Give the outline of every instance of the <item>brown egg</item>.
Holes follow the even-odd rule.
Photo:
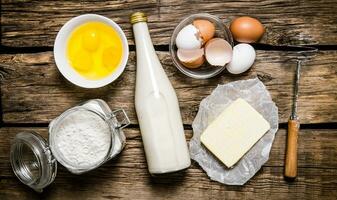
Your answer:
[[[250,17],[239,17],[232,21],[231,25],[230,26],[230,32],[231,30],[233,36],[236,41],[246,43],[250,43],[257,42],[263,35],[265,31],[264,27],[263,26],[260,21],[254,18]]]
[[[195,20],[193,21],[193,25],[199,30],[201,38],[203,39],[203,43],[205,43],[213,37],[215,33],[215,25],[211,22],[207,20],[199,19],[200,20]]]
[[[178,58],[183,65],[188,68],[192,68],[191,69],[200,67],[204,62],[205,61],[204,54],[204,49],[202,48],[200,49],[194,49],[190,50],[182,49],[178,49],[177,54]]]

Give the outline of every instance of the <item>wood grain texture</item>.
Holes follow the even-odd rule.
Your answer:
[[[45,53],[0,55],[1,66],[0,71],[3,77],[1,84],[3,116],[4,123],[47,123],[68,108],[89,99],[98,98],[106,100],[112,108],[125,108],[133,124],[138,124],[134,108],[135,63],[135,54],[131,53],[125,72],[113,83],[103,88],[97,89],[82,89],[66,81],[58,71],[54,63],[52,52]],[[252,69],[241,75],[231,75],[226,72],[217,77],[206,80],[198,80],[186,77],[175,68],[167,52],[157,52],[168,76],[176,90],[180,104],[184,124],[191,124],[197,112],[201,100],[211,93],[218,84],[223,84],[234,81],[258,77],[266,86],[279,109],[280,123],[287,122],[290,114],[292,100],[294,71],[296,63],[290,59],[296,58],[297,52],[263,51],[257,51],[257,59]],[[337,97],[337,76],[337,51],[322,51],[308,56],[307,60],[303,61],[303,65],[299,93],[299,116],[303,124],[310,123],[337,122],[337,107],[336,103]]]
[[[297,160],[298,154],[297,156],[298,140],[298,136],[300,127],[300,123],[299,120],[295,119],[290,119],[288,122],[288,126],[287,141],[286,150],[285,167],[285,171],[284,173],[285,177],[292,179],[296,178],[297,174]]]
[[[94,13],[106,16],[117,22],[125,32],[129,40],[130,45],[134,43],[132,37],[131,26],[129,22],[129,16],[132,12],[139,11],[145,11],[149,17],[149,26],[154,44],[159,45],[167,45],[174,28],[182,19],[191,14],[200,13],[210,13],[218,16],[228,25],[233,18],[245,15],[252,16],[260,19],[265,26],[267,31],[260,43],[275,45],[304,45],[302,44],[336,45],[337,37],[337,17],[337,3],[333,0],[299,0],[293,1],[289,0],[237,1],[225,1],[221,0],[205,1],[155,0],[138,1],[134,0],[128,1],[102,1],[96,0],[74,1],[40,1],[36,0],[24,1],[2,0],[2,6],[1,19],[2,41],[3,45],[16,47],[21,46],[52,46],[56,35],[58,31],[64,23],[73,17],[87,13]]]
[[[33,199],[38,198],[61,199],[65,197],[76,199],[93,199],[116,198],[141,199],[198,199],[283,199],[287,198],[298,199],[334,199],[337,194],[337,153],[337,130],[302,130],[299,139],[299,173],[297,182],[290,184],[283,180],[283,164],[285,152],[286,130],[282,129],[277,132],[269,160],[265,165],[244,187],[236,186],[226,186],[210,180],[200,167],[195,163],[185,172],[157,177],[151,177],[148,173],[139,131],[135,128],[125,130],[127,138],[127,146],[120,156],[115,160],[109,162],[92,172],[78,176],[70,174],[65,168],[59,165],[59,171],[54,183],[46,189],[44,193],[38,195],[22,184],[13,175],[9,162],[9,148],[10,140],[19,132],[25,130],[37,131],[46,138],[48,128],[26,128],[0,128],[0,199]],[[192,137],[192,131],[186,131],[187,139]]]
[[[58,176],[53,184],[46,188],[42,194],[38,194],[24,185],[15,178],[2,178],[0,181],[0,198],[4,200],[21,199],[33,200],[34,199],[53,199],[57,200],[70,199],[135,199],[139,200],[160,199],[188,200],[203,199],[229,199],[233,200],[252,199],[277,199],[281,200],[288,199],[313,199],[336,200],[336,179],[337,169],[329,169],[323,170],[312,168],[304,168],[299,172],[299,176],[297,181],[291,184],[283,180],[282,168],[276,167],[263,167],[255,176],[255,177],[244,186],[226,186],[210,180],[201,170],[192,167],[184,173],[173,174],[168,176],[157,178],[150,177],[145,170],[140,170],[127,168],[111,169],[104,170],[103,174],[99,174],[93,173],[80,176],[70,175],[66,177]],[[65,171],[62,167],[59,171]]]

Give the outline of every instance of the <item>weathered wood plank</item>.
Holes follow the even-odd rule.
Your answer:
[[[334,199],[337,194],[337,155],[337,130],[302,130],[299,142],[299,173],[297,182],[290,184],[283,180],[283,164],[285,147],[286,131],[282,128],[276,135],[269,161],[244,187],[234,186],[225,186],[210,180],[198,165],[194,163],[186,172],[168,175],[161,177],[150,177],[147,171],[139,129],[125,129],[128,143],[122,154],[115,160],[111,161],[90,173],[79,176],[72,175],[59,165],[59,170],[55,182],[40,196],[21,184],[14,176],[11,170],[8,158],[9,152],[9,142],[19,131],[28,130],[39,131],[45,138],[47,134],[47,128],[0,128],[0,199],[7,199],[31,199],[40,197],[53,199],[60,199],[66,197],[74,199],[90,198],[119,198],[138,199],[165,198],[186,199],[194,199],[198,198],[207,199],[289,199],[318,199]],[[191,131],[186,131],[188,140],[192,135]]]
[[[47,123],[68,108],[86,100],[94,98],[100,98],[106,100],[112,108],[124,108],[129,115],[132,123],[136,124],[137,120],[134,107],[135,63],[135,55],[131,53],[126,70],[118,80],[103,88],[93,90],[79,88],[66,81],[56,69],[51,51],[46,53],[0,55],[1,71],[3,78],[1,83],[3,119],[7,123]],[[197,112],[201,100],[212,92],[217,85],[239,80],[258,77],[262,80],[270,92],[279,109],[280,123],[286,122],[290,114],[292,99],[292,93],[295,62],[290,60],[296,58],[296,52],[265,51],[257,51],[257,60],[254,66],[250,71],[238,76],[231,75],[226,72],[217,77],[206,80],[198,80],[186,77],[175,69],[167,52],[158,52],[161,61],[177,93],[180,104],[184,124],[191,124]],[[311,55],[303,62],[302,75],[300,86],[299,113],[302,123],[337,122],[337,107],[336,103],[337,97],[337,76],[337,51],[323,51]]]
[[[80,2],[76,1],[17,1],[7,0],[2,2],[1,22],[2,38],[2,44],[9,46],[52,46],[57,32],[66,21],[73,17],[87,13],[95,13],[104,15],[116,21],[126,33],[130,43],[133,44],[131,26],[129,23],[129,16],[132,12],[139,11],[145,11],[149,16],[149,26],[154,44],[167,45],[173,30],[180,20],[191,14],[205,12],[219,16],[227,25],[234,17],[246,15],[253,16],[259,18],[266,27],[267,31],[261,43],[276,45],[313,44],[327,45],[332,44],[336,45],[337,37],[337,17],[337,5],[335,1],[331,0],[315,0],[297,1],[283,0],[245,1],[225,1],[221,0],[209,1],[191,1],[169,0],[153,1],[155,0],[139,1],[105,1],[89,0]]]
[[[337,130],[334,129],[320,130],[305,129],[300,131],[298,153],[299,153],[298,160],[298,166],[301,168],[319,168],[323,169],[332,168],[337,168]],[[118,162],[110,162],[101,167],[104,169],[107,168],[137,168],[146,169],[146,163],[144,156],[143,148],[139,129],[133,128],[128,128],[124,131],[127,137],[127,145],[121,156],[118,160]],[[12,175],[9,160],[9,156],[10,142],[19,131],[33,131],[37,132],[46,138],[47,138],[48,132],[47,128],[0,128],[0,176],[6,177]],[[284,163],[286,134],[286,129],[281,129],[277,132],[269,160],[265,165],[271,167],[283,167]],[[185,131],[188,142],[193,134],[191,130],[187,130]]]
[[[336,189],[337,169],[330,169],[322,170],[310,168],[304,168],[299,171],[297,181],[290,184],[282,179],[283,168],[263,167],[252,180],[248,182],[245,186],[226,186],[209,180],[204,173],[196,169],[189,169],[186,173],[182,173],[170,175],[163,178],[157,178],[149,177],[145,170],[135,170],[127,168],[122,168],[117,171],[110,169],[106,170],[103,176],[97,175],[94,173],[80,176],[70,175],[68,177],[58,176],[53,184],[48,187],[42,194],[38,194],[30,189],[14,178],[0,178],[0,198],[4,200],[19,199],[72,199],[147,199],[179,199],[183,200],[208,199],[231,199],[235,200],[248,199],[311,199],[335,200],[337,195]],[[105,177],[108,173],[112,177]]]

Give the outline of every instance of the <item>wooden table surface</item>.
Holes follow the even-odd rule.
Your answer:
[[[0,199],[105,199],[116,198],[139,199],[337,199],[337,193],[337,4],[336,0],[273,0],[251,1],[246,0],[234,1],[215,0],[209,1],[153,0],[107,1],[93,0],[77,1],[1,0],[1,41],[0,59],[1,93],[0,164]],[[135,50],[129,16],[134,11],[145,11],[149,17],[149,26],[155,49],[178,95],[186,135],[189,140],[193,134],[191,124],[197,112],[200,101],[212,92],[218,84],[224,84],[232,81],[257,77],[264,83],[271,94],[279,109],[279,127],[271,152],[269,160],[254,177],[243,186],[226,186],[210,180],[202,169],[194,161],[190,168],[184,172],[153,178],[148,173],[137,119],[134,108],[135,64]],[[127,138],[127,146],[118,158],[107,163],[92,172],[78,176],[72,174],[60,165],[56,180],[39,195],[23,184],[13,175],[9,160],[10,140],[19,132],[25,130],[34,130],[47,137],[47,124],[66,109],[84,101],[92,98],[102,98],[113,108],[124,108],[130,117],[132,123],[125,131]],[[257,54],[257,59],[251,70],[239,76],[234,76],[225,71],[219,76],[206,80],[196,80],[182,75],[173,65],[168,52],[169,38],[179,21],[190,14],[204,12],[219,16],[227,25],[235,17],[247,15],[259,18],[266,27],[266,33],[259,44],[254,44]],[[127,34],[131,50],[128,64],[122,76],[113,83],[103,88],[93,90],[79,88],[66,81],[57,70],[52,53],[54,40],[57,32],[66,21],[73,17],[87,13],[94,13],[106,16],[117,22]],[[290,114],[295,64],[293,60],[298,57],[303,58],[302,77],[300,82],[299,113],[302,125],[299,138],[298,177],[296,181],[291,183],[285,181],[283,177],[286,133],[286,124]],[[315,47],[319,49],[316,53],[300,53],[303,49],[293,45]]]

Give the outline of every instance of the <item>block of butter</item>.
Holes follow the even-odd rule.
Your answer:
[[[201,135],[201,141],[207,149],[213,153],[220,161],[228,167],[231,167],[240,160],[249,149],[270,129],[270,124],[248,103],[244,99],[239,98],[230,105],[212,122]]]

